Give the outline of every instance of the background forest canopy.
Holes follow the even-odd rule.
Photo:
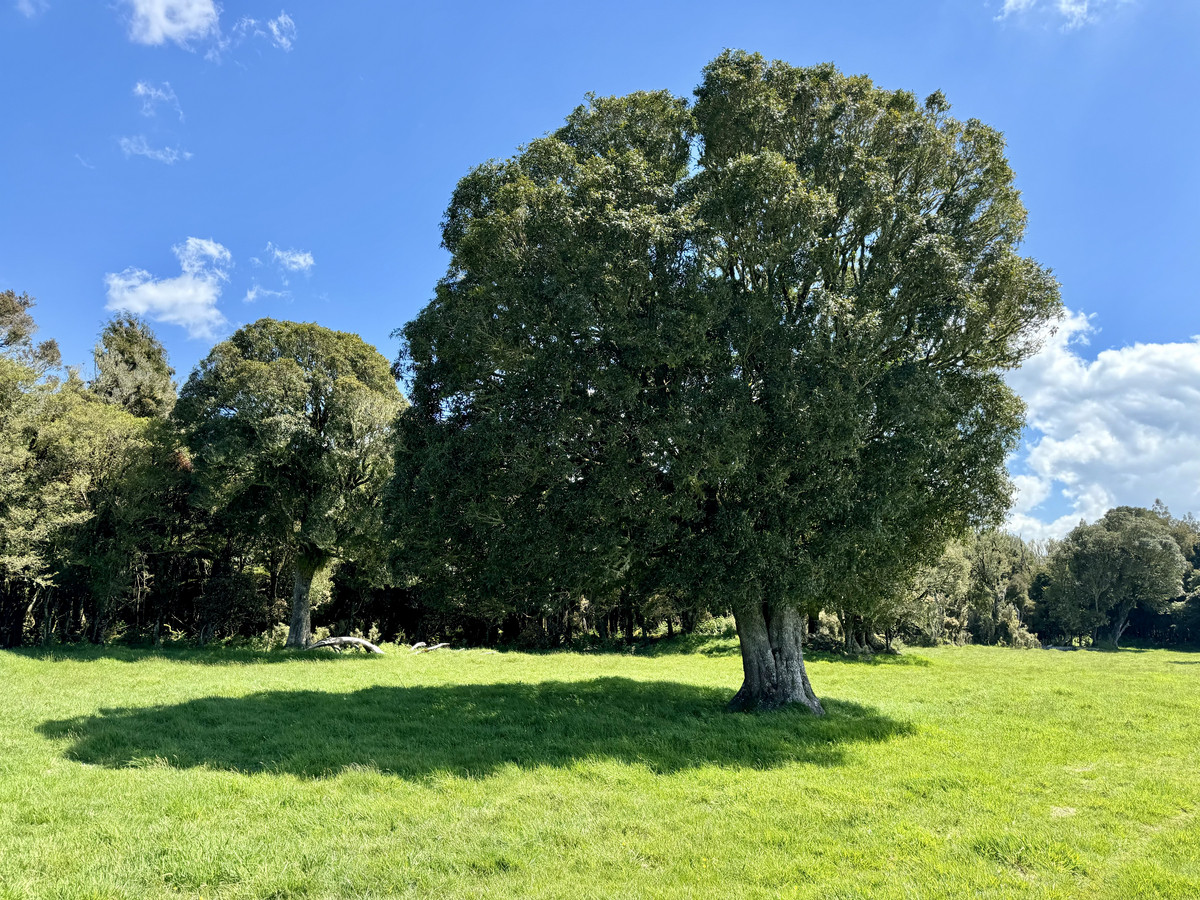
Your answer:
[[[1200,638],[1200,521],[1163,508],[1117,508],[1059,541],[1032,544],[996,528],[1010,495],[1003,464],[1020,428],[1020,404],[998,375],[1032,352],[1032,334],[1059,312],[1057,287],[1046,271],[1016,253],[1025,219],[999,135],[976,121],[957,122],[940,94],[920,102],[826,67],[798,69],[728,52],[708,66],[694,104],[661,92],[593,99],[510,161],[479,166],[458,184],[443,226],[452,266],[429,306],[402,330],[403,352],[394,366],[355,335],[263,318],[218,344],[178,389],[163,346],[143,319],[120,313],[102,328],[88,379],[38,337],[29,295],[0,293],[0,647],[79,641],[249,641],[306,646],[315,633],[540,647],[627,642],[696,628],[782,596],[815,648],[875,653],[903,643],[1061,644],[1190,643]],[[411,407],[397,388],[397,374],[411,384]]]

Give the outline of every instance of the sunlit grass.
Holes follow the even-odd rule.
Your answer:
[[[684,652],[525,655],[477,651],[325,657],[228,651],[0,653],[0,898],[284,897],[1200,897],[1200,656],[1172,652],[1070,653],[973,648],[920,651],[872,664],[818,658],[810,672],[830,714],[820,721],[799,713],[736,716],[722,710],[740,680],[740,663],[729,638],[692,642]]]

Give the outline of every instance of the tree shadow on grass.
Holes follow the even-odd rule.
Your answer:
[[[818,719],[798,709],[750,715],[725,713],[727,690],[670,682],[643,682],[609,676],[586,681],[436,686],[375,686],[345,694],[314,691],[270,691],[239,697],[207,697],[172,705],[101,710],[99,714],[43,723],[38,730],[48,738],[67,741],[66,758],[111,768],[161,766],[291,774],[306,778],[328,777],[350,769],[366,769],[415,780],[446,773],[463,777],[485,777],[501,767],[562,767],[590,759],[610,759],[666,774],[708,764],[766,769],[798,761],[827,766],[840,764],[849,746],[912,733],[911,727],[856,703],[824,700],[827,716]]]

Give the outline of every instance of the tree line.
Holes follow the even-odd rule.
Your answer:
[[[637,595],[626,586],[604,594],[527,590],[519,604],[500,596],[448,597],[445,584],[422,583],[404,571],[403,535],[384,527],[383,501],[392,482],[399,435],[394,419],[406,406],[384,359],[355,337],[314,326],[265,320],[243,329],[200,364],[179,399],[165,350],[145,321],[123,313],[106,324],[97,342],[91,379],[62,368],[54,342],[35,344],[31,297],[0,293],[0,416],[4,425],[0,473],[0,631],[5,646],[67,642],[261,639],[286,623],[294,644],[305,644],[316,625],[342,633],[541,648],[581,643],[625,642],[694,631],[704,619],[729,615],[729,605],[674,591]],[[1113,645],[1124,639],[1159,645],[1190,644],[1200,638],[1200,521],[1157,504],[1151,509],[1121,507],[1055,541],[1031,542],[992,527],[972,530],[951,539],[933,563],[917,567],[879,595],[847,591],[808,610],[805,639],[822,650],[882,652],[894,644]],[[338,366],[356,366],[369,383],[335,386]],[[253,421],[239,402],[255,403]]]
[[[999,133],[974,119],[957,120],[940,92],[923,100],[823,66],[800,68],[731,50],[707,65],[692,102],[661,91],[593,98],[511,159],[477,166],[456,186],[442,226],[451,265],[428,306],[400,331],[401,355],[390,363],[358,337],[306,324],[261,319],[216,345],[177,392],[164,350],[145,321],[118,315],[99,336],[91,380],[61,369],[53,344],[35,344],[30,298],[8,292],[0,309],[4,442],[0,451],[0,641],[222,640],[286,630],[288,644],[306,647],[315,627],[466,642],[553,646],[693,630],[705,616],[734,617],[746,676],[736,707],[800,704],[822,711],[803,666],[803,641],[858,651],[908,641],[1115,643],[1130,634],[1166,642],[1190,637],[1196,524],[1162,510],[1117,509],[1052,546],[1031,545],[997,530],[1012,494],[1004,463],[1018,441],[1024,409],[1001,375],[1028,357],[1062,309],[1056,280],[1020,250],[1026,217]]]

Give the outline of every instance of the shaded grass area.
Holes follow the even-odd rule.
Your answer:
[[[859,703],[830,700],[827,717],[815,718],[798,709],[778,715],[728,716],[721,710],[728,694],[718,689],[670,682],[640,682],[618,676],[583,681],[390,687],[374,686],[342,695],[310,690],[261,692],[241,697],[205,697],[178,704],[100,710],[100,714],[44,723],[38,731],[52,738],[68,738],[67,758],[117,768],[150,764],[292,774],[306,778],[328,776],[347,768],[360,767],[409,779],[436,773],[481,778],[504,766],[566,766],[578,760],[608,759],[662,773],[709,765],[765,768],[797,762],[832,765],[841,761],[845,743],[883,740],[910,729]]]
[[[1090,898],[1200,896],[1200,672],[1185,652],[1056,653],[967,647],[920,651],[862,663],[818,655],[810,669],[829,716],[728,714],[723,707],[740,681],[740,662],[722,636],[648,653],[390,653],[385,657],[186,650],[0,653],[0,898],[113,898],[539,897]]]

